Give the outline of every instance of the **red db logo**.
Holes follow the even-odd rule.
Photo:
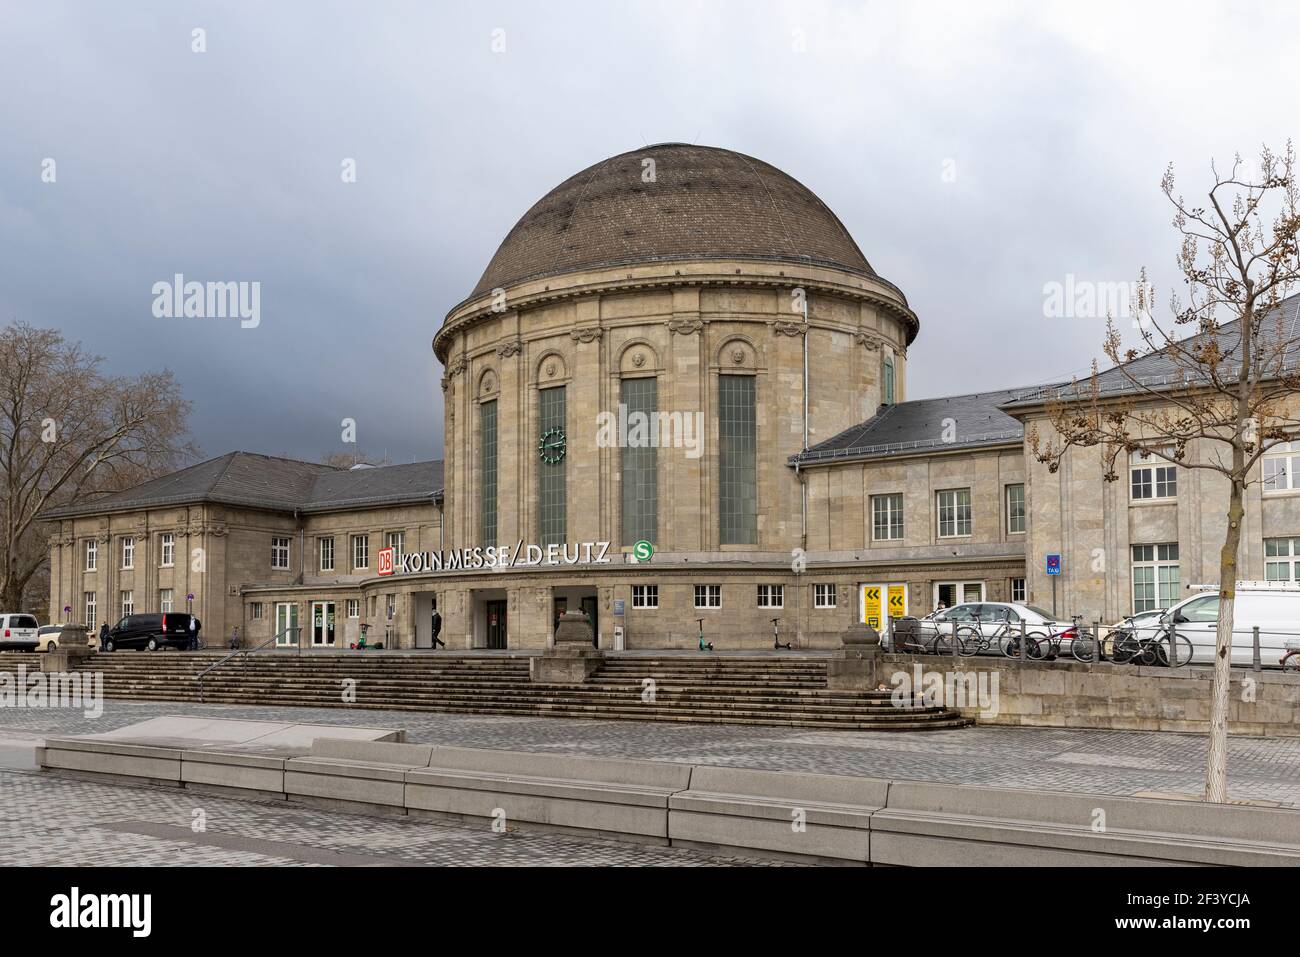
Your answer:
[[[393,574],[394,570],[394,550],[391,546],[379,550],[377,554],[378,566],[378,575],[383,576],[388,576]]]

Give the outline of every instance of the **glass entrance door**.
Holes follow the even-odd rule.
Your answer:
[[[296,603],[275,603],[275,617],[274,632],[277,647],[295,646],[300,638],[298,627],[298,607]]]
[[[329,647],[335,645],[335,602],[312,602],[312,645]]]
[[[491,600],[486,602],[485,612],[486,616],[486,627],[487,647],[491,649],[505,649],[507,645],[507,602],[503,600]]]

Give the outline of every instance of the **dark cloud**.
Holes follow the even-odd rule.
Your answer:
[[[1166,161],[1177,161],[1189,191],[1204,182],[1209,159],[1284,141],[1294,112],[1287,42],[1297,35],[1294,10],[1257,8],[1239,25],[1230,6],[971,5],[709,4],[91,3],[10,6],[0,40],[0,318],[56,327],[102,354],[115,372],[169,366],[185,381],[197,440],[213,455],[235,447],[307,456],[338,450],[341,419],[357,419],[361,450],[403,462],[441,452],[441,373],[428,345],[445,312],[472,288],[496,245],[529,204],[580,167],[645,143],[687,139],[759,155],[808,184],[840,215],[877,270],[903,287],[923,321],[908,373],[911,397],[1041,382],[1084,369],[1101,344],[1100,320],[1043,318],[1043,284],[1069,275],[1103,282],[1129,281],[1143,264],[1168,282],[1175,247],[1157,186]],[[191,279],[261,282],[261,327],[244,330],[234,320],[154,319],[151,286],[179,272]],[[190,52],[193,28],[207,30],[207,53]],[[57,184],[40,182],[44,158],[57,161]],[[340,182],[343,159],[356,159],[358,182]],[[1252,49],[1246,58],[1210,55],[1216,49]],[[504,30],[505,52],[491,50],[496,29]]]

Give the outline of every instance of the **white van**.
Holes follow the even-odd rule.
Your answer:
[[[0,617],[0,649],[5,650],[33,651],[37,646],[38,621],[34,616],[20,613],[2,613]]]
[[[1257,625],[1260,634],[1261,664],[1265,667],[1277,667],[1287,651],[1300,647],[1300,583],[1243,581],[1236,584],[1231,664],[1250,666],[1253,662],[1253,630]],[[1193,650],[1191,665],[1212,665],[1214,660],[1219,599],[1217,590],[1191,596],[1169,609],[1165,620],[1190,641]]]

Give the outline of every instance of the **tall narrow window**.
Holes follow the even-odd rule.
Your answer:
[[[873,540],[901,540],[904,536],[903,513],[903,493],[888,494],[871,496],[872,514]]]
[[[1006,485],[1006,527],[1008,533],[1024,533],[1026,529],[1025,514],[1024,486],[1022,483]]]
[[[84,602],[84,621],[88,630],[93,632],[96,628],[98,623],[97,618],[97,600],[96,593],[92,592],[86,592],[83,594]]]
[[[174,533],[163,533],[160,537],[160,550],[161,554],[160,563],[161,567],[174,567],[174,548],[175,544]]]
[[[627,434],[621,454],[622,545],[630,545],[640,540],[654,541],[657,533],[657,437],[654,430],[654,414],[657,410],[657,378],[631,378],[620,381],[620,418],[625,415],[628,423]]]
[[[353,566],[354,570],[368,569],[368,535],[362,535],[355,535],[352,537],[353,551]]]
[[[480,436],[481,446],[480,469],[480,542],[484,545],[495,544],[497,539],[497,460],[498,456],[497,443],[497,400],[480,403]]]
[[[884,356],[882,403],[886,405],[893,405],[895,401],[895,369],[893,357],[889,355]]]
[[[566,394],[564,386],[539,390],[539,537],[541,545],[562,544],[566,541],[566,483],[565,458],[567,441],[565,436],[566,416]]]
[[[1180,599],[1180,586],[1179,547],[1176,543],[1131,546],[1133,604],[1134,612],[1168,608]]]
[[[757,544],[755,379],[751,376],[723,375],[719,377],[720,544]]]
[[[97,567],[97,542],[92,539],[85,542],[85,571],[96,571]]]

